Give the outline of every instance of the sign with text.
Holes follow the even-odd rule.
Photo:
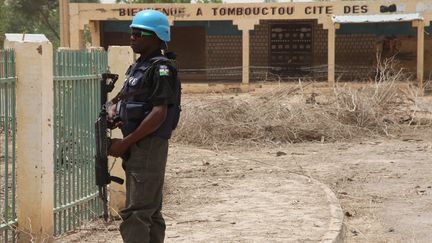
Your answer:
[[[335,6],[329,5],[312,5],[308,6],[292,5],[294,4],[283,6],[279,5],[275,6],[264,4],[261,6],[230,6],[226,5],[206,7],[196,7],[192,5],[190,7],[182,6],[165,7],[145,8],[128,7],[116,9],[117,15],[121,17],[128,16],[132,17],[140,11],[144,9],[153,9],[158,10],[171,17],[217,17],[249,17],[281,16],[300,15],[309,16],[330,15],[335,14]],[[342,13],[336,13],[339,14],[367,14],[370,8],[366,3],[361,5],[346,5],[342,6]]]

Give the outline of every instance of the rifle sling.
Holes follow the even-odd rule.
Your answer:
[[[125,94],[123,94],[121,90],[111,101],[113,104],[117,104],[120,100],[124,100],[131,97],[141,94],[143,94],[147,91],[145,89],[141,89],[139,90]]]

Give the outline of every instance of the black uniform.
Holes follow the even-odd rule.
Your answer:
[[[126,79],[122,91],[125,98],[121,101],[119,113],[123,123],[122,132],[125,137],[134,131],[154,106],[163,105],[168,105],[167,117],[163,124],[154,132],[130,147],[123,164],[126,174],[126,207],[120,213],[123,220],[120,226],[120,230],[123,240],[127,243],[138,242],[143,243],[148,242],[152,243],[163,242],[166,228],[161,212],[162,202],[162,192],[168,149],[168,140],[178,117],[179,87],[176,70],[164,56],[158,51],[146,58],[140,58],[128,69]]]

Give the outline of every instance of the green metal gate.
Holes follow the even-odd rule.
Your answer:
[[[15,89],[16,81],[15,68],[14,51],[10,49],[5,50],[0,50],[0,220],[0,242],[16,242],[16,234],[15,230],[17,220],[15,208],[15,187],[16,183],[15,164],[15,149],[16,127],[15,102]]]
[[[99,217],[102,213],[102,204],[98,197],[97,187],[95,186],[94,157],[95,153],[94,128],[94,122],[97,118],[100,107],[100,98],[99,84],[100,74],[107,71],[107,52],[99,50],[59,50],[54,56],[54,119],[55,123],[54,132],[54,159],[55,163],[54,170],[54,235],[56,236],[76,228],[86,221]]]

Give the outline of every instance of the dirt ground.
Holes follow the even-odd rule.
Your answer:
[[[410,126],[398,135],[331,143],[303,143],[261,147],[233,146],[213,150],[172,143],[167,170],[164,213],[167,223],[166,242],[318,242],[320,238],[314,238],[323,228],[318,224],[309,229],[300,221],[304,215],[285,215],[284,206],[298,203],[283,192],[285,183],[289,183],[292,173],[314,178],[328,185],[339,199],[345,216],[346,242],[430,242],[432,226],[432,128],[428,127],[418,127]],[[58,238],[55,242],[122,242],[118,230],[119,220],[108,225],[96,221],[83,226],[72,234]],[[311,208],[309,218],[320,213],[312,206],[319,204],[319,195],[310,194],[309,200],[298,206]],[[242,195],[258,195],[255,201],[236,205]],[[265,191],[272,191],[272,200],[260,201],[259,194]],[[230,210],[242,210],[241,218],[228,217]]]

